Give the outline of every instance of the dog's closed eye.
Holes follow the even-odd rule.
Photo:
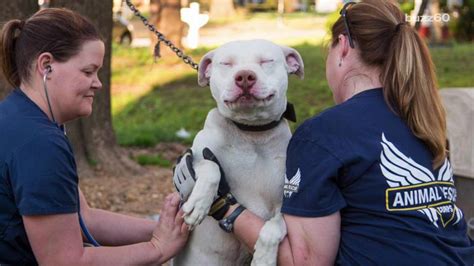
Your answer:
[[[271,63],[275,62],[274,61],[273,59],[261,59],[259,62],[260,65]]]
[[[220,62],[221,65],[223,65],[231,67],[233,66],[233,63],[231,62]]]

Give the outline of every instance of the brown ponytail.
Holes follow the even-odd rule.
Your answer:
[[[0,46],[1,44],[0,55],[2,66],[2,70],[7,80],[12,86],[17,87],[23,82],[29,81],[33,64],[38,56],[42,53],[47,52],[51,53],[55,60],[63,63],[79,52],[83,43],[90,40],[102,40],[98,31],[89,20],[77,13],[67,9],[61,8],[46,8],[37,12],[24,22],[19,20],[10,20],[2,27]]]
[[[433,168],[439,167],[445,159],[447,151],[446,142],[446,123],[445,112],[439,95],[435,69],[427,46],[414,29],[407,24],[403,13],[395,3],[387,0],[364,0],[348,8],[347,15],[352,37],[360,51],[360,55],[365,64],[378,67],[381,71],[380,80],[384,86],[383,90],[385,99],[391,109],[399,115],[408,125],[414,134],[425,143],[433,155]],[[343,19],[339,18],[332,28],[332,35],[333,45],[337,44],[339,34],[344,34],[345,29]]]
[[[5,23],[2,29],[2,33],[0,37],[0,60],[2,68],[2,72],[10,85],[15,86],[13,87],[20,85],[20,80],[17,69],[15,61],[15,43],[21,30],[24,25],[23,21],[16,19],[9,21]]]
[[[425,43],[413,29],[409,27],[403,26],[393,40],[387,57],[387,61],[384,67],[382,79],[385,87],[384,96],[389,101],[397,108],[400,115],[408,124],[416,136],[425,142],[434,156],[433,165],[436,168],[442,164],[446,156],[446,125],[445,112],[438,91],[438,87],[435,72],[435,67],[433,63],[428,49]]]

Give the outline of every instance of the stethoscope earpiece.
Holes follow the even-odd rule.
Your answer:
[[[49,65],[47,65],[45,70],[45,74],[48,74],[52,72],[52,67]]]

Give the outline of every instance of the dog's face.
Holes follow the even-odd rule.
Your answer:
[[[288,83],[288,74],[295,74],[302,78],[304,74],[303,62],[298,52],[292,48],[280,46],[266,40],[250,40],[248,41],[237,41],[228,43],[206,54],[200,62],[198,83],[202,86],[210,85],[212,94],[217,103],[218,110],[225,117],[244,124],[253,125],[265,124],[279,119],[285,110],[287,101],[286,94]]]

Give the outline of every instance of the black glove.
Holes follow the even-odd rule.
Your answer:
[[[217,220],[221,220],[231,205],[237,204],[237,201],[230,191],[230,188],[226,180],[225,174],[218,160],[209,148],[205,147],[203,151],[203,155],[204,159],[214,161],[219,167],[221,177],[218,189],[217,197],[212,204],[208,215],[211,216]]]
[[[187,200],[193,189],[197,178],[192,164],[193,158],[192,150],[188,149],[183,155],[178,158],[176,166],[173,169],[173,182],[176,189],[179,193],[183,202]],[[221,177],[216,198],[213,203],[208,214],[217,220],[221,220],[231,205],[238,203],[234,197],[230,192],[230,188],[226,180],[224,172],[218,160],[211,150],[207,147],[203,149],[203,158],[215,162],[219,167]]]

